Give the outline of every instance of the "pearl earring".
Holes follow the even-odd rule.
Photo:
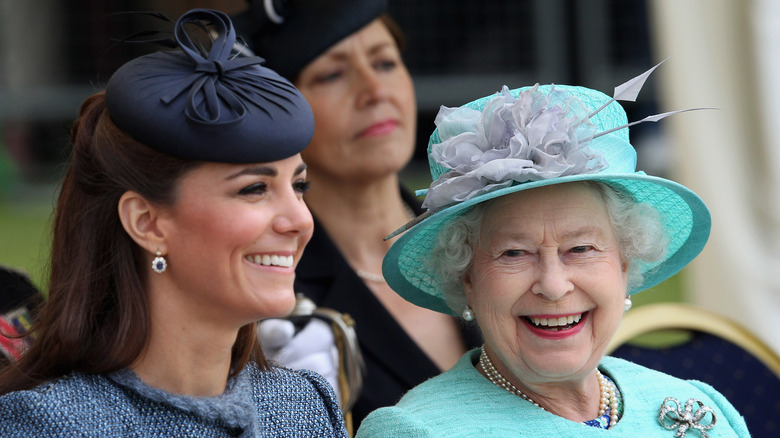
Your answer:
[[[631,308],[633,304],[631,299],[629,295],[627,295],[624,302],[624,312],[626,312],[631,309]]]
[[[474,313],[470,306],[466,305],[466,306],[462,313],[462,318],[467,321],[472,321],[474,318]]]
[[[157,273],[163,273],[167,267],[167,263],[166,259],[162,256],[160,251],[156,251],[156,256],[152,262],[152,269]]]

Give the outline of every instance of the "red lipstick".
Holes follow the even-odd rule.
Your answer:
[[[589,311],[583,314],[579,322],[568,327],[559,330],[545,329],[539,327],[530,322],[530,320],[526,317],[520,317],[521,320],[531,333],[542,338],[552,340],[558,340],[568,338],[574,336],[582,330],[583,324],[587,319],[589,315]],[[534,317],[543,318],[553,318],[570,315],[534,315]]]

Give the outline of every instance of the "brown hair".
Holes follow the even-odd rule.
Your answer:
[[[87,373],[104,373],[127,367],[143,352],[150,334],[150,319],[146,287],[149,268],[143,260],[144,252],[124,230],[117,212],[119,199],[128,190],[135,191],[152,203],[171,206],[175,200],[176,186],[182,175],[198,166],[199,162],[163,154],[138,142],[114,125],[106,108],[104,91],[88,98],[81,106],[80,114],[71,131],[71,161],[63,180],[54,215],[49,296],[31,332],[35,338],[30,348],[17,364],[6,367],[0,375],[0,394],[32,387],[75,371]],[[267,366],[256,337],[256,323],[241,327],[232,351],[232,369],[235,374],[251,359],[263,367]]]
[[[400,27],[395,20],[386,13],[380,15],[379,19],[387,28],[395,42],[400,52],[403,53],[406,48],[406,41],[405,36],[403,32]]]

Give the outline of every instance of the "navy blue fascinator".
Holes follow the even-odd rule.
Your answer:
[[[236,45],[236,32],[228,16],[216,10],[194,9],[182,15],[175,24],[174,35],[180,49],[158,52],[131,60],[118,69],[109,80],[106,90],[107,107],[113,121],[119,128],[146,145],[166,154],[199,161],[238,163],[273,162],[295,155],[307,146],[313,134],[314,121],[311,109],[306,100],[292,84],[272,70],[262,66],[264,59],[256,56],[240,56],[240,45]],[[189,34],[190,29],[207,30],[212,39],[210,48],[206,49]]]
[[[386,0],[248,0],[249,9],[233,18],[239,33],[249,41],[251,49],[257,54],[265,58],[269,67],[288,79],[292,80],[312,61],[338,42],[367,25],[386,11]]]

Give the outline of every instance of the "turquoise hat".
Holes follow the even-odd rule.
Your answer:
[[[438,234],[445,225],[479,203],[512,193],[544,186],[579,181],[600,181],[631,195],[639,203],[649,203],[661,213],[663,225],[670,239],[663,259],[640,266],[644,281],[628,290],[631,294],[650,288],[677,273],[699,254],[708,239],[711,225],[710,213],[704,203],[694,192],[675,182],[636,171],[636,153],[629,141],[626,114],[617,100],[634,100],[639,91],[616,88],[614,98],[583,86],[536,85],[510,91],[506,86],[499,93],[476,100],[458,108],[442,108],[436,120],[437,127],[431,136],[428,147],[429,163],[433,182],[427,192],[423,205],[428,211],[390,236],[406,231],[393,244],[384,258],[383,273],[390,287],[411,303],[440,312],[455,315],[446,303],[440,280],[435,278],[428,265]],[[641,121],[656,121],[676,111],[646,118]]]

